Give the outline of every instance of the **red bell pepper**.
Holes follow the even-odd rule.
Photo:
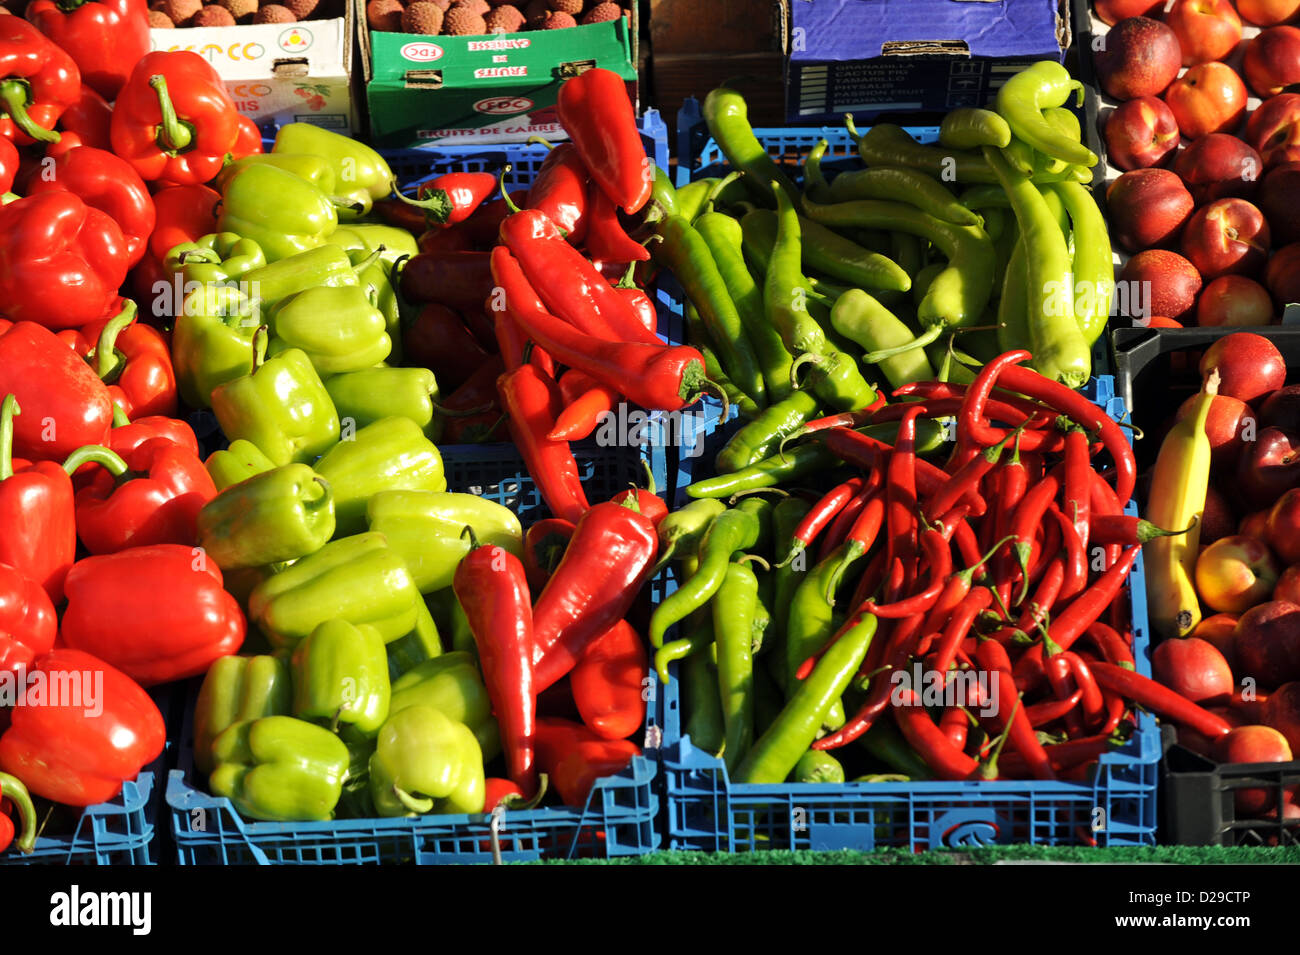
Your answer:
[[[183,184],[196,184],[211,181],[224,165],[226,154],[232,152],[240,134],[239,115],[220,77],[208,62],[195,52],[184,51],[150,52],[139,61],[115,103],[111,132],[114,151],[131,164],[144,180]]]
[[[154,701],[129,677],[93,655],[73,649],[57,649],[37,660],[33,672],[45,674],[46,698],[36,705],[36,684],[30,685],[22,704],[13,709],[11,726],[0,739],[0,768],[22,779],[33,794],[65,805],[85,807],[107,801],[120,793],[123,783],[160,755],[165,744],[165,722]]]
[[[98,464],[90,484],[75,493],[75,508],[78,537],[91,554],[105,554],[156,544],[193,544],[197,542],[196,518],[203,506],[217,495],[215,486],[200,457],[164,438],[155,438],[141,444],[126,455],[118,455],[107,448],[92,446],[77,450],[63,466],[70,475],[86,462]]]
[[[156,223],[154,205],[146,186],[130,165],[112,153],[82,144],[76,134],[65,134],[59,143],[51,145],[46,152],[47,157],[55,160],[53,167],[32,179],[27,188],[27,196],[51,192],[71,192],[88,205],[109,215],[120,228],[126,241],[128,269],[137,264],[147,251],[148,241]]]
[[[597,186],[593,184],[589,198],[587,217],[588,226],[585,245],[588,256],[593,259],[617,263],[646,261],[650,260],[650,253],[645,247],[630,237],[619,220],[615,203]]]
[[[588,172],[574,143],[563,143],[550,150],[527,194],[526,208],[540,212],[566,233],[564,239],[577,247],[586,238],[587,228],[586,211],[588,207]]]
[[[15,829],[9,813],[11,807],[17,809],[22,823],[22,832],[16,844],[20,851],[29,855],[34,849],[37,833],[37,819],[35,809],[29,792],[24,784],[14,776],[6,773],[0,773],[0,854],[14,844]]]
[[[112,107],[106,99],[89,87],[83,85],[78,99],[66,108],[59,119],[59,127],[64,134],[72,133],[78,136],[83,145],[105,150],[112,150],[111,135]]]
[[[524,553],[523,562],[530,587],[540,594],[563,557],[575,528],[574,523],[560,518],[545,518],[530,525],[524,535]]]
[[[502,409],[509,415],[510,432],[544,501],[554,516],[577,523],[589,506],[581,481],[576,461],[567,442],[550,441],[547,436],[559,411],[558,387],[552,378],[530,363],[502,374],[496,383]]]
[[[538,767],[546,773],[566,806],[585,807],[591,789],[600,778],[621,772],[642,750],[630,741],[604,739],[582,725],[565,720],[550,717],[537,720],[536,748]]]
[[[70,55],[80,71],[82,82],[108,100],[113,100],[127,80],[132,67],[150,48],[148,14],[146,0],[35,0],[27,7],[25,15],[39,30]]]
[[[495,545],[479,546],[470,527],[465,528],[473,547],[457,567],[452,586],[467,618],[477,648],[485,683],[500,729],[509,778],[525,792],[533,792],[537,785],[533,738],[537,699],[532,689],[533,645],[531,598],[522,561],[504,549]]]
[[[37,142],[58,142],[59,134],[53,130],[63,111],[80,97],[81,78],[78,68],[69,54],[43,35],[30,23],[17,16],[0,18],[0,115],[0,135],[20,145],[28,145]]]
[[[535,664],[534,684],[539,693],[569,673],[589,647],[627,614],[653,567],[658,547],[657,531],[649,518],[633,508],[611,501],[594,505],[578,522],[569,548],[534,607]]]
[[[629,214],[637,213],[650,198],[654,179],[654,165],[647,156],[636,122],[635,113],[624,79],[613,71],[594,67],[566,81],[560,88],[557,99],[558,115],[594,180],[611,200]]]
[[[610,387],[619,389],[628,399],[648,409],[677,410],[696,401],[706,383],[703,356],[692,347],[607,340],[580,332],[549,312],[526,277],[520,264],[505,247],[499,246],[492,253],[493,274],[503,293],[507,311],[526,333],[558,362],[583,371]]]
[[[156,225],[149,242],[149,253],[161,263],[173,247],[182,243],[193,242],[202,236],[216,232],[216,208],[222,197],[218,192],[204,185],[168,185],[154,194]]]
[[[221,569],[189,545],[161,544],[85,558],[74,565],[65,582],[68,604],[61,626],[65,645],[99,656],[145,686],[201,675],[216,658],[237,652],[245,637],[246,621],[237,601],[223,589]]]
[[[262,132],[252,119],[241,114],[238,118],[238,134],[234,145],[231,150],[231,160],[237,160],[250,155],[260,154],[264,152]]]
[[[16,322],[31,321],[55,329],[77,327],[103,317],[112,305],[127,272],[127,244],[120,227],[109,215],[89,206],[71,192],[48,192],[12,202],[0,209],[0,302],[7,317]]]
[[[20,159],[17,149],[10,140],[0,137],[0,193],[7,193],[12,190],[15,177],[18,171]]]
[[[48,461],[33,463],[12,460],[13,418],[20,408],[11,393],[0,403],[0,564],[8,565],[40,585],[55,605],[63,600],[65,578],[75,559],[76,547],[73,486],[68,476],[59,465]]]
[[[108,447],[124,457],[145,441],[162,438],[189,450],[195,455],[199,455],[199,446],[193,429],[183,420],[157,416],[139,417],[132,421],[114,427],[109,434]]]
[[[135,303],[127,301],[121,313],[104,324],[87,358],[93,362],[96,373],[108,386],[110,398],[129,417],[171,417],[178,409],[177,386],[167,337],[155,328],[135,322],[136,312]]]
[[[13,394],[22,413],[12,425],[14,452],[25,459],[62,461],[70,453],[83,445],[105,443],[112,421],[112,408],[108,390],[87,364],[47,329],[30,322],[19,322],[0,337],[0,395]]]
[[[586,726],[599,736],[608,739],[624,739],[636,732],[644,723],[646,708],[644,681],[648,671],[648,652],[640,635],[625,621],[620,621],[587,648],[570,674],[570,682],[575,702]]]
[[[58,629],[58,620],[53,604],[42,586],[14,568],[0,563],[0,673],[30,666],[34,659],[47,653],[53,648]]]

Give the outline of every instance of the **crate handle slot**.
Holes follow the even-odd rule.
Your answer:
[[[556,75],[560,78],[570,78],[581,74],[596,67],[597,63],[595,59],[585,59],[566,62],[561,64],[555,68]]]
[[[305,77],[309,75],[309,63],[307,57],[294,57],[292,58],[280,58],[273,60],[272,72],[278,78]]]
[[[968,44],[962,40],[917,40],[913,41],[887,41],[882,44],[881,56],[911,56],[930,55],[963,56],[967,58],[971,56]]]
[[[434,90],[441,89],[443,85],[443,71],[439,70],[407,70],[404,75],[404,84],[406,89],[429,89]]]

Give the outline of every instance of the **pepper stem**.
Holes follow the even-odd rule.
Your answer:
[[[710,190],[706,197],[705,202],[705,207],[711,207],[724,189],[731,183],[739,179],[744,174],[738,170],[734,170],[718,180]]]
[[[85,464],[90,463],[100,464],[108,470],[115,478],[119,478],[128,473],[130,469],[126,463],[117,453],[106,447],[99,445],[87,445],[73,451],[64,462],[62,467],[67,474],[72,475]]]
[[[193,147],[194,129],[192,124],[179,119],[167,90],[166,78],[161,74],[154,74],[149,81],[149,85],[157,92],[161,113],[161,120],[156,133],[156,140],[160,149],[173,155]]]
[[[33,852],[37,835],[37,821],[35,808],[28,789],[18,778],[6,773],[0,772],[0,796],[10,801],[18,811],[22,826],[21,833],[14,843],[25,855]]]
[[[121,312],[104,326],[95,348],[96,372],[100,379],[107,384],[113,384],[120,376],[126,363],[126,358],[115,346],[118,335],[136,320],[137,308],[136,303],[127,299]]]
[[[519,207],[513,201],[505,185],[505,178],[512,170],[513,166],[507,162],[502,168],[499,174],[498,181],[503,200],[509,210],[513,213],[517,213],[521,211]]]
[[[757,554],[744,554],[735,561],[741,564],[749,562],[753,562],[757,563],[762,567],[764,571],[771,571],[772,568],[769,561]]]
[[[252,366],[254,372],[264,364],[269,343],[269,326],[264,324],[259,326],[254,333],[252,342],[253,352],[253,361]]]
[[[812,364],[815,366],[820,366],[824,363],[824,359],[820,356],[812,352],[805,352],[792,362],[790,372],[790,382],[791,386],[797,389],[799,387],[798,380],[798,372],[799,368],[806,364]]]
[[[410,198],[399,191],[394,181],[393,186],[393,194],[397,199],[410,206],[424,210],[429,218],[439,223],[446,223],[454,210],[453,203],[445,190],[439,189],[433,189],[423,193],[424,198]],[[422,190],[417,190],[417,195],[421,194]]]
[[[509,811],[525,811],[535,808],[540,804],[548,789],[549,779],[546,773],[538,773],[538,790],[530,799],[521,795],[509,794],[504,797],[499,804]]]
[[[12,455],[13,433],[13,417],[21,413],[17,398],[12,394],[7,394],[0,405],[0,483],[13,475]]]
[[[868,353],[862,358],[865,363],[874,364],[918,348],[925,347],[937,340],[945,332],[945,327],[941,323],[932,326],[907,344],[879,350]]]
[[[531,136],[526,141],[527,144],[539,144],[545,146],[549,151],[555,148],[553,144],[541,136]]]
[[[9,78],[0,83],[0,109],[7,113],[16,128],[34,141],[49,143],[57,143],[62,139],[58,132],[46,129],[35,122],[26,109],[33,103],[30,87],[26,81],[14,78]]]
[[[472,526],[465,525],[462,530],[459,538],[464,539],[468,535],[470,542],[471,550],[477,549],[481,546],[473,530]]]
[[[353,267],[353,271],[359,278],[361,273],[373,265],[379,260],[386,248],[384,245],[380,244],[377,248],[367,255],[367,257]]]
[[[1137,540],[1140,545],[1159,537],[1168,536],[1180,536],[1188,533],[1197,526],[1198,520],[1194,517],[1192,523],[1187,528],[1175,531],[1164,529],[1145,519],[1139,519],[1138,523]]]
[[[405,808],[416,814],[425,814],[432,810],[434,803],[433,799],[420,799],[407,792],[394,784],[393,791],[396,797]]]
[[[846,113],[844,117],[845,126],[849,136],[857,143],[861,140],[862,136],[858,131],[852,113]]]
[[[118,402],[113,402],[113,427],[115,428],[124,426],[130,424],[130,419],[127,413]]]
[[[730,407],[730,400],[724,388],[720,385],[701,375],[699,379],[702,391],[715,393],[722,402],[722,409],[718,419],[720,424],[725,423],[729,417]]]
[[[981,767],[980,774],[983,779],[988,780],[996,779],[998,774],[997,764],[1001,751],[1007,740],[1022,699],[1017,695],[1016,701],[1004,728],[997,741],[988,761]]]

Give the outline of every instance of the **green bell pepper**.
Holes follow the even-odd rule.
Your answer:
[[[333,537],[335,526],[334,500],[328,483],[305,464],[289,464],[257,475],[222,491],[199,511],[197,518],[198,543],[222,570],[258,566],[301,558],[316,552]]]
[[[291,349],[264,361],[260,360],[265,335],[259,335],[255,344],[252,373],[220,385],[213,390],[211,400],[213,409],[222,430],[230,440],[246,438],[278,466],[294,463],[310,463],[334,445],[340,437],[339,420],[329,395],[306,353],[298,349]]]
[[[311,183],[327,196],[333,196],[335,189],[335,175],[333,167],[323,157],[307,154],[285,153],[258,153],[241,158],[224,166],[215,179],[215,188],[223,193],[230,180],[245,168],[255,164],[265,164],[279,168]]]
[[[178,244],[168,252],[164,261],[164,267],[169,273],[181,275],[185,284],[230,284],[244,275],[267,264],[265,255],[257,242],[230,232],[207,234],[194,242]]]
[[[390,715],[411,706],[421,705],[432,707],[452,719],[468,726],[478,740],[485,763],[500,753],[499,726],[492,712],[492,705],[474,655],[468,651],[457,650],[422,663],[408,670],[392,681],[393,694],[390,704]]]
[[[482,751],[470,729],[432,708],[418,705],[404,709],[388,718],[380,732],[375,753],[370,762],[371,795],[378,815],[388,817],[434,812],[441,814],[476,814],[484,811],[485,785]]]
[[[357,140],[308,123],[294,122],[281,127],[276,138],[272,153],[300,153],[324,158],[334,171],[336,195],[350,203],[352,208],[340,215],[346,221],[368,215],[374,200],[388,197],[396,188],[395,176],[386,161],[373,149]]]
[[[470,548],[470,541],[462,535],[463,528],[470,526],[480,544],[499,546],[522,560],[522,531],[518,516],[500,504],[471,494],[427,491],[386,491],[372,496],[366,507],[366,520],[370,530],[383,533],[391,546],[400,553],[421,593],[428,594],[450,587],[457,567]]]
[[[349,437],[348,433],[316,462],[316,471],[331,484],[335,497],[337,535],[341,536],[360,532],[365,528],[367,503],[374,495],[387,490],[445,491],[447,486],[442,458],[436,446],[425,437],[418,425],[409,419],[394,416],[382,419],[357,431]]]
[[[389,713],[391,691],[385,645],[378,632],[371,626],[354,626],[344,620],[325,621],[295,647],[291,660],[294,690],[293,716],[302,719],[328,721],[333,729],[342,724],[348,724],[361,734],[372,736],[378,733]]]
[[[179,392],[186,405],[195,408],[210,408],[212,393],[218,386],[252,373],[254,358],[253,340],[259,324],[256,306],[244,292],[235,287],[206,284],[187,292],[175,319],[172,343],[173,364]]]
[[[441,634],[446,634],[453,650],[466,652],[477,660],[477,648],[467,616],[452,587],[448,587],[425,596],[425,602],[433,617]]]
[[[412,630],[404,636],[387,644],[387,661],[390,680],[395,680],[420,664],[442,656],[443,648],[438,628],[427,605],[422,600],[416,609],[416,622]]]
[[[413,421],[429,440],[436,442],[442,434],[443,418],[434,412],[434,403],[439,399],[439,391],[434,373],[428,368],[379,366],[331,376],[325,379],[325,385],[340,417],[341,426],[346,427],[350,419],[354,428],[364,428],[385,417],[396,415]]]
[[[323,622],[338,618],[355,625],[368,624],[376,628],[386,643],[400,639],[415,629],[421,597],[400,557],[378,533],[365,533],[332,541],[317,552],[290,565],[254,588],[249,598],[249,615],[277,649],[291,649]]]
[[[413,256],[419,253],[418,243],[414,235],[405,229],[379,224],[357,223],[338,227],[326,240],[326,244],[338,245],[346,251],[355,263],[364,259],[372,253],[381,250],[380,259],[390,266],[405,256]]]
[[[236,439],[227,448],[214,452],[205,463],[205,467],[213,480],[218,492],[275,468],[275,464],[252,443],[244,439]]]
[[[209,780],[213,794],[229,798],[242,816],[271,821],[322,821],[330,819],[340,798],[350,759],[346,745],[333,733],[317,725],[291,717],[275,715],[256,720],[236,722],[215,739],[212,752],[217,765]]]
[[[247,273],[240,279],[249,297],[257,304],[259,311],[255,314],[260,324],[264,315],[286,298],[311,288],[354,286],[360,284],[357,272],[346,252],[337,246],[324,245],[275,262]]]
[[[271,655],[243,656],[232,655],[219,658],[210,666],[201,686],[195,706],[194,721],[194,761],[197,769],[205,775],[210,774],[215,766],[211,745],[219,734],[234,723],[276,715],[288,715],[291,709],[292,689],[289,666],[286,660]]]
[[[399,267],[381,257],[373,260],[365,257],[355,266],[359,282],[368,300],[383,316],[385,329],[391,341],[390,363],[399,363],[403,357],[403,317],[402,302],[397,290],[395,275]]]
[[[388,358],[393,344],[387,332],[385,316],[368,300],[365,290],[359,286],[319,287],[301,292],[281,302],[271,313],[271,325],[274,335],[267,352],[273,356],[290,349],[299,349],[306,353],[313,366],[321,376],[356,371],[372,367]]]
[[[235,233],[258,243],[269,262],[275,262],[322,245],[325,239],[338,226],[338,213],[330,198],[315,185],[285,170],[266,164],[253,164],[231,176],[224,189],[217,224],[219,231]]]

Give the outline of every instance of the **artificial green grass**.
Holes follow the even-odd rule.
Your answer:
[[[914,853],[905,849],[891,848],[869,852],[849,851],[763,851],[741,854],[664,851],[641,856],[604,860],[551,860],[532,864],[621,865],[937,865],[988,864],[1022,861],[1107,864],[1179,864],[1183,865],[1300,864],[1300,846],[1276,847],[1193,847],[1186,846],[1097,848],[1014,845]]]

